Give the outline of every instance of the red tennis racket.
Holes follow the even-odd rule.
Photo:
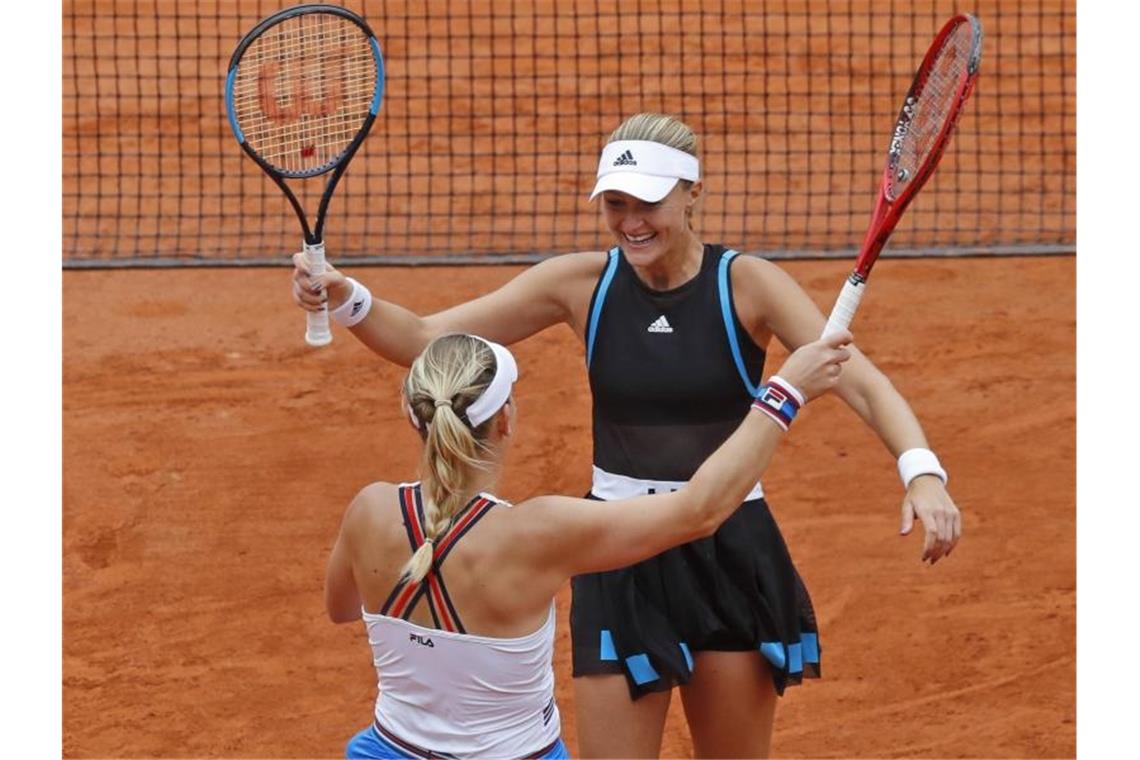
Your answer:
[[[832,310],[823,333],[826,337],[849,326],[864,292],[871,269],[906,208],[936,169],[976,81],[982,51],[983,31],[980,22],[973,15],[963,14],[952,18],[943,26],[923,59],[905,99],[892,134],[878,197],[867,232],[855,264]]]

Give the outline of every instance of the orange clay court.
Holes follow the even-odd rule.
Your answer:
[[[342,755],[345,740],[369,721],[376,683],[362,625],[331,625],[321,603],[324,566],[344,506],[362,484],[413,477],[419,443],[398,412],[397,385],[403,371],[372,356],[342,331],[325,350],[305,347],[302,315],[290,301],[287,269],[64,272],[63,752],[67,757],[310,757]],[[858,343],[910,399],[951,476],[951,491],[964,513],[964,539],[951,557],[931,568],[919,562],[921,538],[897,536],[901,489],[890,456],[867,428],[835,398],[813,403],[782,447],[764,483],[798,566],[814,596],[822,633],[824,679],[791,689],[780,703],[772,751],[788,757],[1055,757],[1075,755],[1075,411],[1068,399],[1075,380],[1074,257],[881,261],[853,329]],[[579,341],[562,327],[518,344],[521,429],[500,493],[513,501],[544,492],[585,493],[590,473],[589,397]],[[481,293],[513,277],[516,267],[348,269],[380,295],[428,312]],[[556,674],[567,745],[577,752],[569,661],[567,587],[560,596]],[[837,261],[785,263],[822,309],[829,308],[850,263]],[[662,754],[684,757],[692,751],[678,700],[674,700]]]
[[[347,501],[370,481],[413,479],[420,445],[397,408],[401,369],[377,359],[342,330],[325,350],[308,348],[285,268],[64,271],[63,276],[63,752],[66,757],[334,757],[370,719],[376,684],[363,626],[330,624],[321,599],[325,563]],[[586,1],[432,3],[454,19],[428,18],[422,2],[349,3],[379,28],[390,78],[379,120],[330,204],[329,257],[384,297],[428,313],[506,283],[520,267],[446,267],[447,255],[585,250],[609,245],[596,208],[584,202],[601,140],[625,115],[653,109],[682,115],[701,133],[709,192],[697,222],[702,238],[750,250],[835,250],[854,246],[866,227],[886,134],[912,70],[936,23],[959,8],[948,0],[891,5],[891,13],[872,16],[868,0],[817,2],[750,3],[649,0],[632,9]],[[820,616],[823,679],[790,689],[779,705],[772,752],[781,757],[1071,757],[1076,753],[1075,374],[1075,257],[880,260],[853,328],[856,341],[910,400],[943,464],[964,519],[964,538],[950,558],[932,567],[920,564],[921,534],[897,536],[902,490],[891,457],[867,426],[835,398],[807,407],[764,480],[774,511]],[[284,265],[301,240],[283,196],[239,149],[225,121],[221,90],[228,57],[242,32],[287,1],[64,0],[63,256],[68,264],[270,258]],[[1071,71],[1075,16],[1072,0],[1044,0],[1034,5],[977,0],[972,8],[988,26],[981,78],[945,162],[892,238],[892,248],[1069,242],[1074,238],[1075,86]],[[585,494],[591,477],[590,404],[581,343],[564,327],[518,343],[520,430],[500,493],[515,502],[540,493]],[[559,595],[556,673],[565,741],[577,753],[569,645],[569,587]],[[826,313],[852,261],[782,261]],[[347,255],[440,255],[438,267],[353,268]],[[662,755],[692,754],[680,702],[674,698]],[[562,155],[556,174],[535,157]],[[890,45],[869,33],[890,26]]]

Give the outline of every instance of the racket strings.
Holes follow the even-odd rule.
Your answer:
[[[898,197],[910,182],[915,179],[929,158],[937,149],[938,139],[946,122],[954,117],[958,91],[967,74],[975,42],[973,30],[969,23],[959,23],[946,38],[923,78],[919,76],[919,85],[903,108],[911,108],[911,117],[899,149],[897,161],[889,190],[891,197]]]
[[[376,66],[369,38],[354,23],[332,14],[310,13],[285,20],[254,40],[241,57],[234,85],[234,114],[249,146],[272,166],[286,173],[306,173],[330,165],[350,146],[368,114],[377,84]]]

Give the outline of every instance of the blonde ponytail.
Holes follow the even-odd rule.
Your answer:
[[[450,522],[473,494],[467,493],[471,481],[478,471],[488,467],[486,438],[496,414],[472,430],[467,421],[464,412],[487,388],[495,374],[495,357],[487,343],[467,335],[448,335],[434,340],[414,362],[405,381],[404,394],[425,438],[420,467],[424,508],[425,543],[418,548],[403,569],[404,574],[414,582],[422,580],[430,569],[434,554],[434,542],[447,528]]]

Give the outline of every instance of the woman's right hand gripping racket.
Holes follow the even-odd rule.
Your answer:
[[[225,86],[225,99],[231,127],[241,147],[282,189],[301,223],[311,274],[321,274],[325,268],[323,230],[329,200],[348,164],[369,131],[379,110],[384,86],[384,70],[380,46],[368,25],[358,15],[338,6],[311,4],[294,6],[265,18],[241,40],[231,58]],[[309,226],[306,213],[284,180],[312,178],[329,172],[313,228]],[[327,309],[307,314],[306,342],[316,347],[331,342]]]
[[[972,15],[963,14],[954,17],[943,26],[923,59],[905,99],[892,135],[878,197],[869,227],[852,272],[845,283],[823,331],[823,338],[849,327],[862,296],[872,267],[905,209],[936,169],[977,77],[982,49],[983,32],[980,22]]]

